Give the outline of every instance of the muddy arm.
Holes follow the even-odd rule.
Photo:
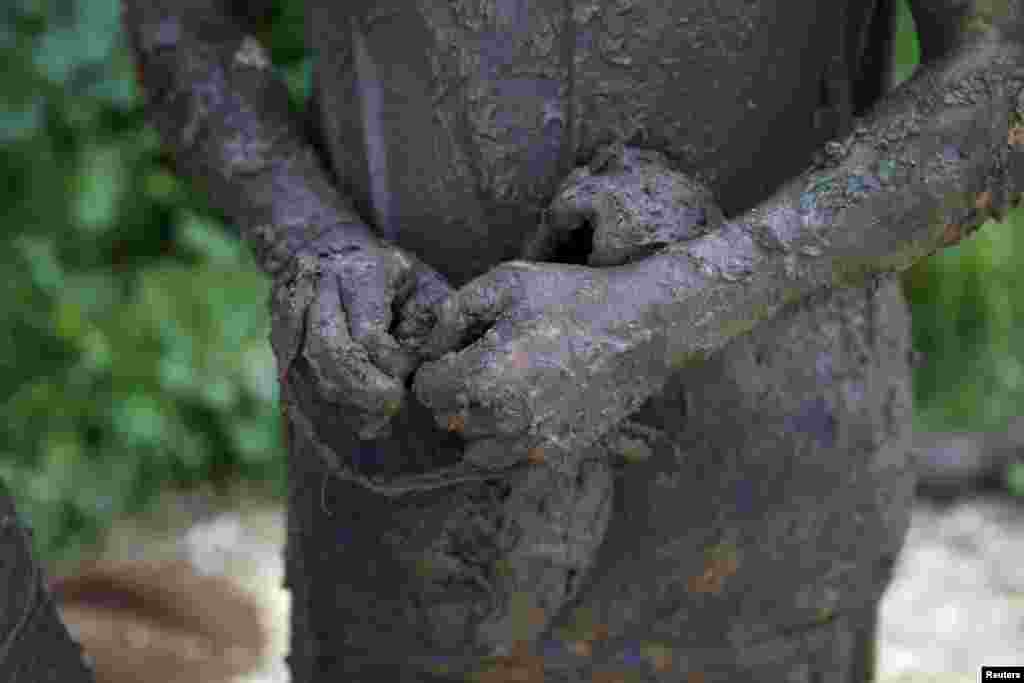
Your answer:
[[[958,242],[989,218],[1000,218],[1007,208],[1018,205],[1024,185],[1024,24],[1021,0],[1006,3],[922,2],[913,2],[927,61],[913,78],[887,96],[871,113],[855,122],[854,131],[843,140],[827,143],[824,163],[798,176],[765,202],[704,237],[671,246],[640,262],[618,268],[646,305],[649,326],[665,341],[665,374],[712,353],[788,304],[822,287],[856,285],[877,274],[903,270],[938,249]]]
[[[179,172],[206,183],[212,203],[227,213],[240,228],[262,269],[272,276],[280,273],[302,247],[329,242],[332,249],[373,244],[377,239],[349,203],[332,186],[312,146],[303,138],[301,120],[290,112],[286,87],[272,72],[269,56],[254,38],[247,35],[210,0],[124,0],[123,11],[124,24],[139,65],[140,79],[147,95],[148,116],[174,154]]]
[[[611,408],[601,412],[601,424],[577,424],[571,416],[581,407],[568,399],[560,408],[559,426],[571,425],[580,447],[588,444],[596,433],[635,443],[636,439],[613,429],[644,399],[659,392],[664,382],[678,369],[701,360],[788,305],[821,288],[861,285],[878,274],[903,270],[934,251],[958,241],[1021,200],[1024,181],[1024,42],[1021,38],[1021,1],[1003,5],[1002,16],[963,0],[914,3],[926,60],[914,79],[881,100],[872,112],[855,121],[847,138],[827,143],[816,163],[760,205],[731,221],[704,225],[707,236],[685,223],[694,202],[672,190],[664,164],[619,163],[622,168],[579,169],[561,188],[541,229],[524,247],[527,260],[559,260],[559,241],[586,221],[594,231],[590,265],[627,264],[605,269],[623,294],[622,316],[630,320],[629,331],[648,340],[620,358],[643,365],[649,370],[621,374],[629,379],[603,387]],[[663,246],[655,255],[642,258],[644,249]]]
[[[697,363],[789,305],[823,288],[864,285],[880,274],[902,270],[945,245],[954,244],[987,220],[1019,202],[1024,185],[1024,120],[1019,102],[1024,83],[1024,44],[1020,39],[1020,2],[997,17],[969,11],[950,16],[957,29],[942,33],[940,43],[952,52],[932,59],[913,79],[884,98],[869,115],[856,119],[847,138],[827,143],[814,166],[792,179],[768,200],[702,236],[655,224],[653,244],[674,233],[679,239],[649,258],[600,269],[513,262],[499,266],[446,306],[429,346],[431,362],[421,366],[416,379],[417,398],[434,411],[439,424],[461,412],[459,394],[470,385],[479,414],[495,420],[513,417],[496,430],[523,451],[536,447],[576,454],[614,430],[683,367]],[[645,214],[627,204],[644,202],[642,173],[601,173],[585,176],[573,201],[584,216],[596,218],[595,245],[602,222],[617,230],[623,219]],[[567,310],[574,341],[568,350],[548,342],[538,329],[560,329],[559,311]],[[480,346],[465,346],[468,320],[500,321]],[[543,239],[526,247],[546,258],[552,244]],[[555,375],[548,367],[572,368]],[[473,375],[492,378],[482,385]],[[603,349],[583,354],[577,349]]]

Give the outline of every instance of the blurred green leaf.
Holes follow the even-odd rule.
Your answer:
[[[174,199],[181,191],[182,185],[178,178],[163,168],[151,170],[145,178],[145,191],[147,196],[154,201],[166,201]]]
[[[1011,494],[1017,497],[1024,497],[1024,463],[1012,463],[1007,466],[1005,473],[1005,480],[1007,488]]]
[[[1011,211],[1004,223],[988,222],[975,236],[916,265],[904,276],[904,289],[912,306],[915,347],[924,353],[927,362],[915,371],[915,392],[919,427],[930,429],[1001,429],[1008,418],[1024,413],[1024,387],[1021,376],[1024,365],[1024,345],[1020,342],[1024,325],[1024,303],[1018,295],[1024,285],[1024,249],[1019,236],[1024,228],[1024,211]]]
[[[126,189],[126,171],[121,148],[115,145],[97,145],[86,146],[83,156],[82,165],[77,177],[77,190],[72,211],[80,226],[93,236],[111,227],[117,217],[118,202]]]
[[[906,272],[903,277],[904,290],[911,305],[914,347],[923,354],[924,363],[914,371],[915,421],[920,429],[948,430],[965,429],[1001,429],[1009,417],[1024,413],[1024,389],[1021,385],[1020,370],[1024,361],[1024,344],[1020,343],[1024,325],[1024,305],[1019,294],[1024,283],[1024,245],[1020,237],[1024,224],[1024,212],[1012,211],[1004,223],[988,222],[975,236],[954,247],[943,249]],[[919,46],[906,0],[897,2],[897,33],[894,49],[896,82],[909,78],[919,61]]]
[[[29,264],[34,284],[45,291],[53,292],[63,287],[64,283],[64,277],[63,268],[59,262],[53,240],[41,236],[21,235],[15,239],[14,246],[19,251]]]
[[[121,397],[114,407],[114,427],[129,446],[155,446],[164,441],[168,428],[161,407],[153,397],[147,394],[136,393]]]
[[[33,54],[33,60],[40,73],[57,85],[66,85],[76,69],[81,69],[92,63],[105,61],[111,57],[120,33],[119,3],[106,1],[78,2],[72,4],[74,12],[66,26],[55,23],[39,39]]]
[[[263,419],[243,419],[235,422],[232,426],[231,434],[234,444],[244,459],[250,462],[260,463],[275,457],[280,447],[278,431],[274,427],[273,422]]]
[[[37,133],[43,124],[44,114],[44,101],[42,97],[38,97],[26,103],[16,103],[8,101],[6,97],[0,96],[0,143],[7,143],[25,139]]]
[[[215,377],[207,381],[200,384],[199,391],[204,403],[215,409],[232,409],[237,403],[239,395],[237,386],[223,377]]]
[[[920,50],[915,27],[907,0],[898,0],[895,4],[896,17],[895,21],[894,54],[893,52],[894,65],[893,76],[894,84],[898,85],[911,76],[919,61]]]
[[[229,239],[225,234],[222,226],[211,219],[200,217],[193,212],[185,211],[182,216],[179,232],[181,244],[194,253],[201,256],[211,265],[228,266],[239,265],[242,261],[242,251],[246,248],[236,239]]]
[[[313,66],[313,60],[308,57],[282,70],[282,76],[286,84],[293,103],[298,107],[308,99],[311,89]]]

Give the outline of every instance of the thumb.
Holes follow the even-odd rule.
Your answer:
[[[393,317],[391,304],[397,293],[387,268],[360,267],[347,269],[337,277],[341,280],[336,285],[340,291],[340,298],[347,319],[352,340],[365,348],[372,362],[384,372],[403,383],[416,367],[417,360],[412,353],[402,348],[388,332]]]
[[[469,282],[435,307],[437,321],[422,350],[423,355],[430,360],[436,360],[447,353],[459,350],[477,339],[498,320],[499,316],[512,304],[516,294],[516,280],[518,276],[516,270],[507,266],[499,266]]]

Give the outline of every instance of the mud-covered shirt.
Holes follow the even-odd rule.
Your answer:
[[[810,0],[719,0],[704,2],[667,2],[663,0],[358,0],[351,2],[317,0],[307,10],[314,51],[321,122],[341,184],[368,221],[385,230],[399,230],[399,241],[444,274],[457,286],[502,261],[518,257],[523,237],[536,227],[539,212],[570,168],[585,161],[601,144],[620,141],[665,151],[680,169],[708,183],[727,214],[748,208],[807,165],[815,148],[841,132],[856,104],[881,76],[879,52],[889,31],[888,0],[815,2]]]

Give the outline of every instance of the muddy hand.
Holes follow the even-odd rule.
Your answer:
[[[571,234],[587,226],[592,228],[592,246],[586,262],[592,266],[611,266],[639,260],[670,244],[694,239],[721,226],[724,217],[709,189],[695,179],[673,170],[666,157],[659,152],[615,144],[601,148],[589,165],[574,170],[559,187],[539,228],[523,245],[523,258],[534,261],[580,262],[580,254],[565,254],[566,245],[572,243]]]
[[[271,341],[285,380],[290,371],[307,374],[316,395],[305,400],[330,404],[324,409],[334,413],[365,440],[389,435],[391,418],[400,411],[406,398],[405,382],[421,361],[418,351],[434,322],[434,308],[452,292],[445,279],[410,253],[385,242],[356,249],[336,247],[328,243],[306,249],[274,285]]]
[[[438,321],[423,351],[429,361],[416,372],[414,388],[417,398],[433,411],[439,427],[459,433],[470,442],[465,459],[484,468],[500,469],[532,459],[569,454],[593,443],[642,403],[663,364],[664,345],[659,337],[648,334],[628,281],[618,275],[619,268],[596,269],[578,266],[515,261],[502,264],[462,287],[440,307]]]

